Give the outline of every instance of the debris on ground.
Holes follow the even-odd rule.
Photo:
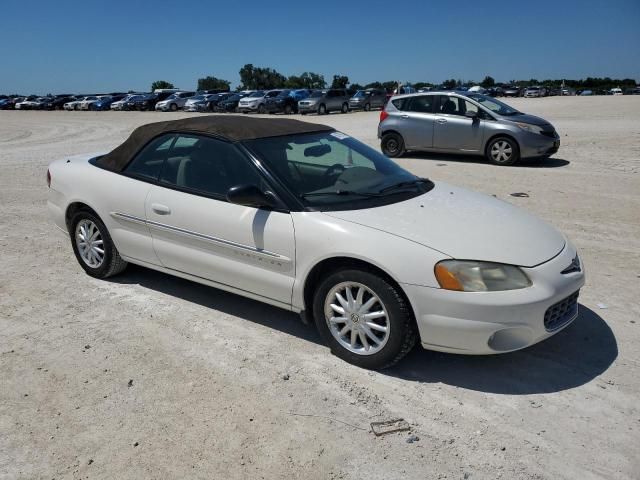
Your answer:
[[[515,192],[510,194],[510,196],[514,197],[523,198],[528,198],[529,196],[529,194],[522,192]]]
[[[129,388],[133,386],[133,381],[131,378],[128,382],[127,387],[129,387]]]
[[[282,379],[286,381],[290,379],[290,378],[289,374],[283,374],[282,377]]]
[[[411,435],[406,439],[406,443],[412,443],[417,442],[421,439],[416,435]]]
[[[608,309],[608,306],[606,304],[602,303],[597,303],[596,306],[600,309]]]
[[[373,422],[370,424],[371,430],[376,436],[380,436],[395,432],[406,431],[410,430],[410,425],[403,418],[395,419],[377,422]]]

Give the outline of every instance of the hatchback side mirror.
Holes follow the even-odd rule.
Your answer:
[[[474,119],[478,118],[478,112],[476,111],[466,111],[465,114],[466,117]]]
[[[237,185],[230,188],[226,195],[227,200],[232,203],[257,208],[272,208],[276,206],[275,200],[270,192],[263,192],[260,188],[255,185],[246,185]]]

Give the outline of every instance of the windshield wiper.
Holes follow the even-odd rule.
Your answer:
[[[299,195],[302,199],[309,197],[321,196],[332,195],[337,195],[341,196],[346,195],[357,195],[365,197],[377,197],[382,196],[378,193],[374,193],[360,192],[349,190],[335,190],[337,191],[318,192],[304,193]]]
[[[390,191],[406,187],[411,186],[417,185],[421,183],[427,183],[431,181],[423,177],[411,180],[405,181],[390,185],[378,191],[379,194],[383,194]]]

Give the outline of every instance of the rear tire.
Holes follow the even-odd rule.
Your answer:
[[[415,322],[409,305],[399,288],[376,273],[364,269],[348,268],[339,270],[327,276],[319,285],[314,296],[313,309],[315,323],[334,355],[354,365],[368,369],[383,369],[392,366],[405,356],[414,346],[416,338]]]
[[[495,165],[508,166],[515,164],[520,159],[520,153],[518,144],[512,139],[508,137],[498,137],[491,140],[486,148],[485,154],[488,160]]]
[[[364,106],[364,110],[367,111],[367,112],[371,110],[371,105],[368,103],[367,102]]]
[[[70,225],[70,234],[73,251],[78,261],[87,274],[93,277],[103,279],[120,273],[127,267],[128,263],[122,259],[110,236],[106,227],[97,215],[89,211],[81,210],[73,216]]]
[[[284,114],[289,115],[293,113],[293,107],[290,105],[285,105],[284,110]]]
[[[392,132],[383,135],[381,143],[381,149],[384,154],[388,157],[393,158],[401,157],[405,152],[404,140],[403,140],[402,136],[394,132]]]
[[[266,112],[266,108],[264,104],[260,104],[258,108],[258,113],[261,114],[265,114]]]
[[[347,103],[343,103],[341,109],[341,113],[345,114],[348,113],[349,109],[349,107]]]

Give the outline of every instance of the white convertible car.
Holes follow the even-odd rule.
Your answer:
[[[90,275],[102,279],[122,272],[130,262],[232,292],[296,312],[314,321],[335,355],[365,368],[384,368],[397,362],[419,340],[424,348],[466,354],[490,354],[518,350],[550,337],[578,317],[578,294],[585,277],[576,249],[563,235],[544,222],[504,201],[412,175],[378,152],[331,127],[285,119],[209,116],[149,124],[139,128],[121,145],[106,155],[64,159],[51,163],[48,172],[49,193],[48,206],[55,225],[70,235],[72,248],[81,267]]]

